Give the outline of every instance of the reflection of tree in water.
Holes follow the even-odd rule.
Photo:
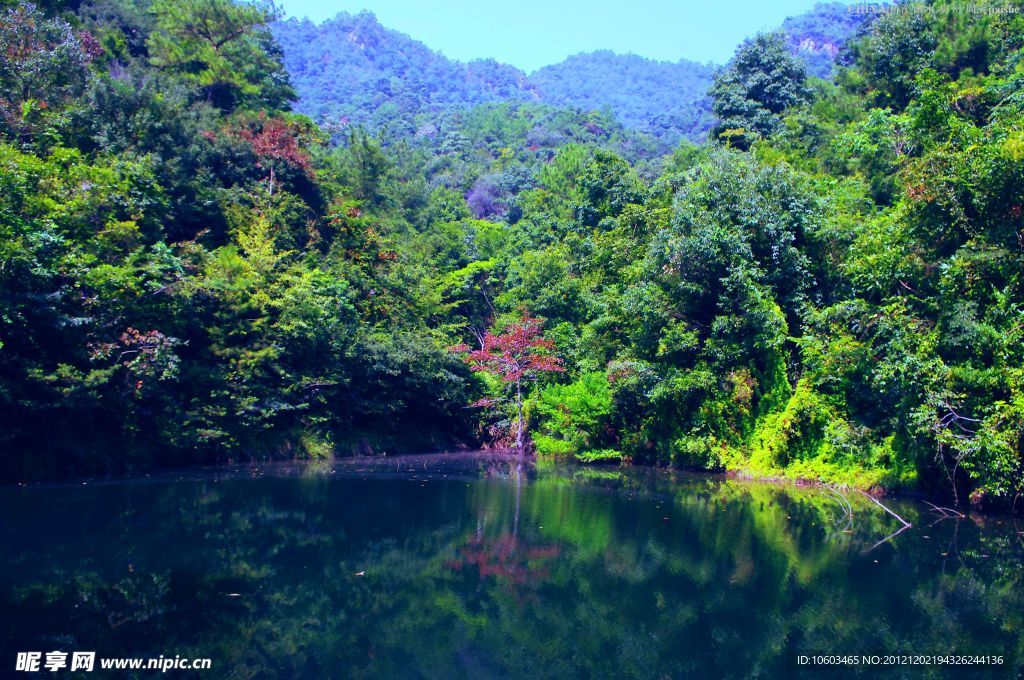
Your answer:
[[[548,562],[560,556],[562,550],[559,544],[530,545],[521,539],[518,532],[521,503],[522,484],[524,473],[521,463],[517,462],[509,466],[515,482],[515,508],[511,530],[505,531],[495,538],[486,537],[487,514],[481,514],[476,529],[457,550],[456,556],[445,563],[448,568],[457,572],[475,566],[481,579],[493,578],[513,591],[519,586],[531,585],[535,586],[550,576]],[[489,472],[489,476],[502,476],[503,466],[495,466]]]
[[[475,565],[481,578],[494,577],[500,581],[511,585],[534,584],[549,577],[548,566],[538,563],[558,557],[561,553],[561,547],[556,544],[533,546],[523,545],[517,537],[510,533],[505,533],[492,540],[480,535],[472,535],[464,546],[459,548],[457,556],[445,563],[450,569],[461,570]]]

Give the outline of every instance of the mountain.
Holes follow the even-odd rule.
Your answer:
[[[816,4],[809,12],[785,19],[780,30],[787,36],[792,52],[802,59],[807,66],[809,74],[821,78],[830,78],[846,44],[850,39],[860,34],[869,22],[871,17],[868,13],[851,11],[851,7],[838,2]]]
[[[712,81],[715,66],[682,60],[676,63],[654,61],[633,54],[621,55],[604,50],[591,53],[575,55],[558,64],[542,68],[529,77],[545,102],[557,105],[597,110],[609,110],[624,125],[647,133],[673,146],[681,136],[694,141],[701,140],[713,123],[709,100],[705,94]]]
[[[607,111],[626,126],[654,135],[666,149],[675,145],[682,136],[699,142],[711,125],[710,107],[704,94],[711,81],[713,66],[684,61],[674,64],[604,51],[577,55],[528,76],[517,68],[491,60],[456,62],[401,33],[382,26],[371,12],[343,13],[318,25],[302,18],[276,22],[271,28],[284,53],[284,62],[300,98],[295,109],[316,119],[411,131],[415,117],[499,102],[532,102],[589,111]]]
[[[660,62],[630,54],[622,55],[605,50],[573,56],[528,75],[516,68],[493,60],[455,61],[402,33],[383,27],[371,12],[343,13],[318,25],[304,18],[276,22],[271,28],[283,51],[284,63],[299,96],[296,110],[315,119],[415,135],[423,125],[435,122],[438,115],[494,103],[529,103],[607,113],[625,127],[652,137],[661,152],[672,148],[683,138],[699,143],[714,123],[707,94],[716,66],[688,61]],[[781,28],[788,38],[792,51],[806,61],[810,74],[828,78],[847,40],[857,34],[867,19],[839,3],[824,3],[797,17],[786,19]]]
[[[464,64],[452,60],[401,33],[383,27],[372,13],[364,12],[354,15],[343,12],[319,25],[307,20],[290,19],[274,23],[272,30],[283,51],[285,65],[299,96],[298,111],[319,120],[328,119],[365,125],[373,128],[410,119],[420,113],[440,112],[453,108],[466,108],[491,102],[539,100],[539,94],[520,70],[493,60],[481,60]]]

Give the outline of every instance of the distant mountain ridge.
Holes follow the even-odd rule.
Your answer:
[[[659,62],[631,54],[622,55],[605,50],[575,55],[528,75],[514,67],[491,59],[457,62],[402,33],[382,26],[371,12],[343,13],[318,25],[306,19],[289,19],[275,23],[272,29],[284,52],[284,62],[300,98],[295,109],[316,119],[413,132],[417,118],[499,102],[533,102],[558,107],[608,112],[626,127],[652,136],[661,148],[672,148],[682,138],[700,142],[714,123],[707,92],[717,66],[689,61]],[[844,44],[864,22],[863,16],[850,13],[844,4],[818,4],[812,11],[782,23],[794,53],[804,58],[811,74],[828,78]]]
[[[453,105],[465,107],[502,101],[537,100],[539,96],[524,74],[516,68],[490,60],[479,60],[467,63],[456,62],[401,33],[382,26],[371,12],[353,14],[343,13],[318,25],[306,19],[290,19],[275,23],[271,29],[283,49],[285,65],[299,94],[298,110],[315,118],[347,119],[364,124],[381,123],[374,114],[382,107],[391,106],[408,115],[443,110]]]
[[[701,140],[713,123],[710,101],[705,94],[712,81],[716,66],[684,60],[675,63],[655,61],[631,54],[622,55],[605,50],[571,56],[558,64],[541,68],[529,77],[544,101],[553,105],[610,111],[624,126],[642,131],[673,147],[682,136],[696,142]]]

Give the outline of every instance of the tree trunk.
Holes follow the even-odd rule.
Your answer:
[[[518,416],[518,424],[516,442],[518,452],[521,457],[524,450],[524,426],[523,407],[521,385],[521,381],[517,380],[516,385],[517,391],[516,395]]]

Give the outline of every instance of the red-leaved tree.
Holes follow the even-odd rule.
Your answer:
[[[300,138],[305,134],[301,126],[279,118],[268,118],[262,113],[255,122],[256,129],[249,127],[242,128],[237,134],[251,145],[256,156],[259,167],[269,172],[268,184],[270,193],[273,194],[275,182],[275,161],[300,169],[308,175],[312,172],[312,160],[308,152],[304,149]]]
[[[525,442],[525,427],[523,413],[523,381],[535,379],[544,372],[564,372],[561,360],[552,354],[555,349],[554,343],[542,337],[543,321],[524,315],[521,319],[507,326],[502,333],[487,332],[483,339],[481,348],[475,350],[464,344],[453,347],[453,351],[464,354],[464,359],[474,371],[486,372],[499,377],[505,385],[514,386],[518,421],[516,437],[517,450],[522,453]],[[477,405],[492,406],[492,400],[481,400]]]

